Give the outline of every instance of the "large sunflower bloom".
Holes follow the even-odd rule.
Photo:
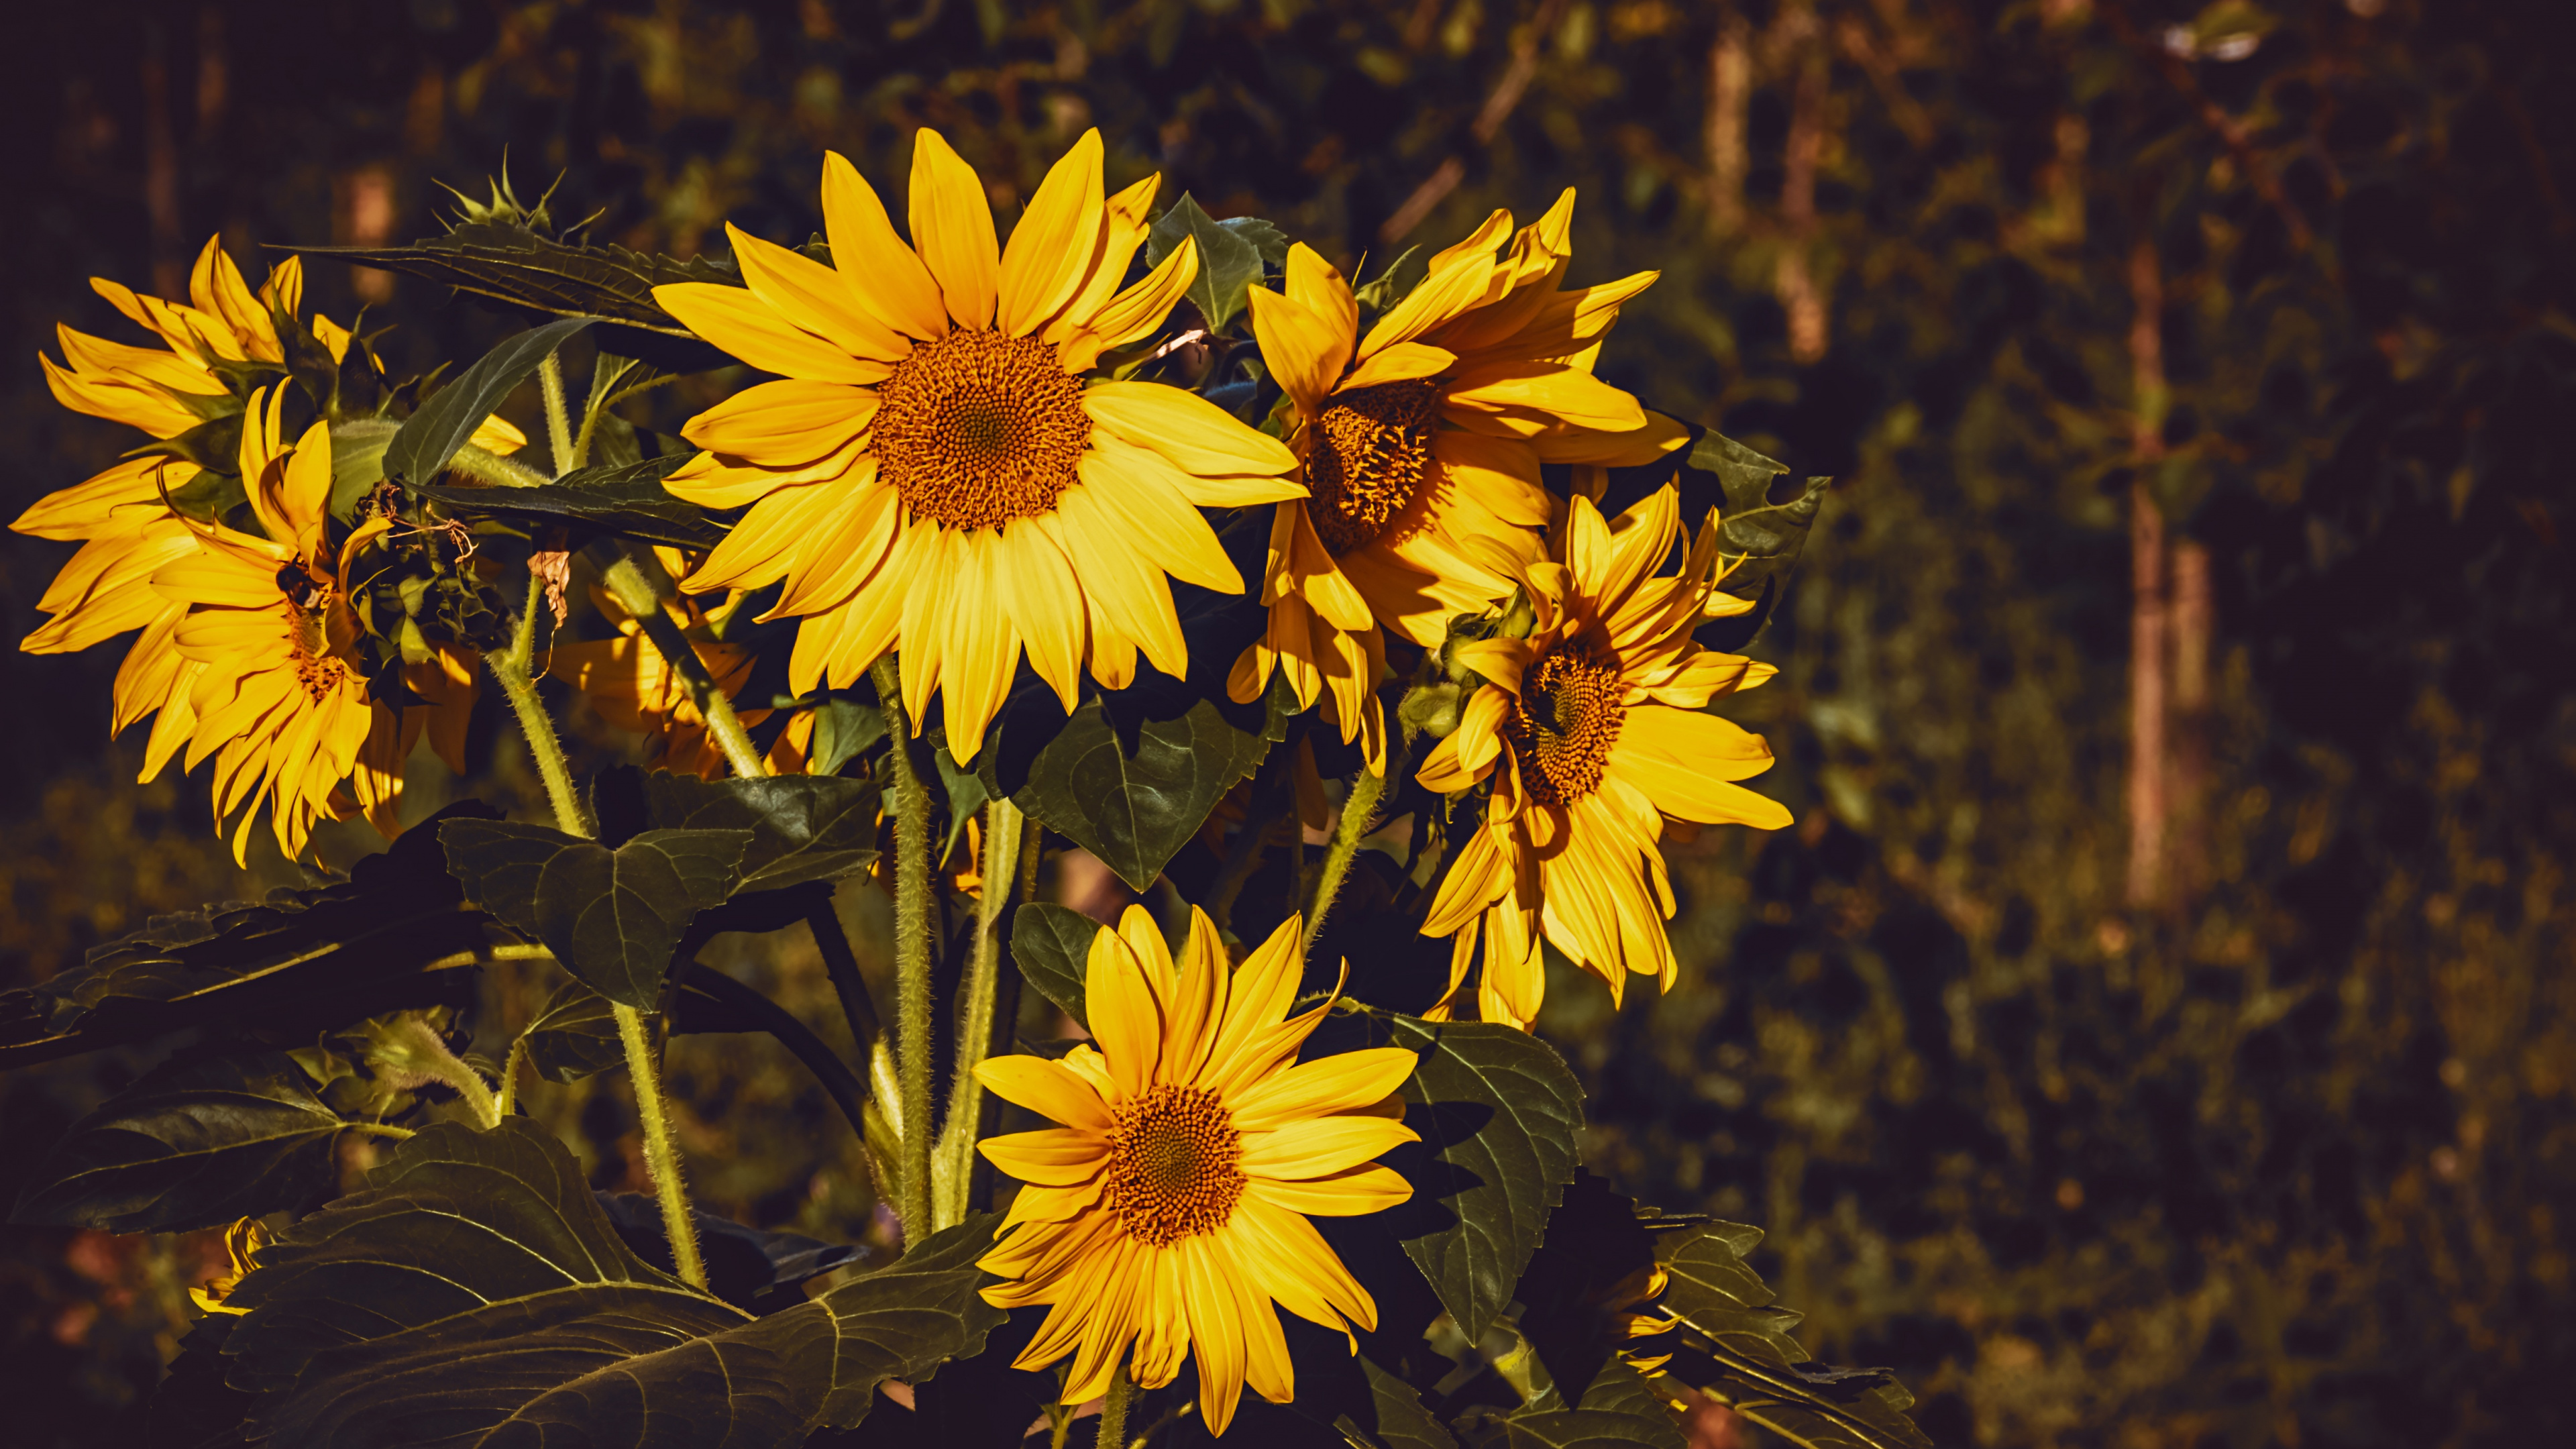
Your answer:
[[[249,499],[265,538],[217,525],[198,535],[198,550],[155,571],[151,585],[186,611],[168,632],[150,631],[137,647],[175,655],[190,678],[186,703],[193,720],[185,768],[214,755],[213,787],[218,821],[245,806],[233,843],[237,860],[246,859],[248,834],[262,804],[270,802],[277,841],[288,858],[298,857],[315,821],[345,813],[332,800],[340,782],[356,773],[361,804],[375,814],[398,780],[400,755],[388,748],[406,733],[392,710],[372,704],[350,652],[360,633],[326,533],[332,457],[327,423],[316,421],[290,449],[282,442],[282,390],[251,395],[238,456]],[[352,538],[347,553],[390,525],[379,517]]]
[[[1540,463],[1645,464],[1684,440],[1679,425],[1646,414],[1632,396],[1593,377],[1594,356],[1623,304],[1657,279],[1653,271],[1573,292],[1558,290],[1569,264],[1572,188],[1537,222],[1513,234],[1510,213],[1497,210],[1473,235],[1432,258],[1425,280],[1361,336],[1355,295],[1344,277],[1303,243],[1290,250],[1282,293],[1251,289],[1251,314],[1264,359],[1297,409],[1290,442],[1304,462],[1311,496],[1277,506],[1263,592],[1269,630],[1234,663],[1228,693],[1243,703],[1260,697],[1275,667],[1287,676],[1303,708],[1323,693],[1345,740],[1362,739],[1371,770],[1384,771],[1381,712],[1365,706],[1383,662],[1382,626],[1428,649],[1441,644],[1451,615],[1482,612],[1513,586],[1480,552],[1497,544],[1524,559],[1535,556],[1549,514]]]
[[[1083,380],[1105,352],[1152,332],[1196,277],[1195,247],[1185,244],[1133,288],[1117,287],[1146,230],[1154,177],[1104,199],[1100,138],[1090,131],[1053,168],[1001,249],[981,182],[935,131],[918,131],[910,185],[911,245],[899,239],[878,196],[842,156],[826,155],[821,198],[834,266],[729,229],[747,289],[699,282],[659,286],[655,299],[693,330],[756,368],[782,374],[699,415],[682,431],[703,452],[668,481],[675,495],[714,508],[753,506],[688,583],[696,590],[788,583],[770,616],[804,616],[790,668],[794,691],[846,686],[888,650],[900,648],[901,693],[918,732],[933,691],[944,694],[948,745],[961,763],[972,759],[1022,653],[1070,711],[1084,665],[1107,688],[1131,681],[1138,652],[1172,675],[1188,663],[1166,576],[1234,592],[1244,584],[1196,508],[1267,503],[1300,495],[1289,450],[1191,393],[1150,382]]]
[[[43,497],[9,526],[23,534],[84,544],[52,581],[37,607],[52,617],[19,646],[30,653],[75,652],[134,629],[144,630],[114,682],[112,735],[158,711],[140,778],[153,779],[196,725],[186,701],[197,667],[170,646],[185,606],[150,586],[155,571],[197,552],[197,529],[168,508],[163,497],[195,481],[201,468],[185,459],[154,454],[127,458],[86,481]],[[154,440],[166,440],[244,407],[217,368],[234,363],[285,365],[277,319],[301,313],[301,258],[290,256],[276,266],[255,294],[214,237],[195,261],[186,303],[145,296],[105,277],[92,278],[91,286],[117,310],[155,335],[165,351],[114,342],[57,325],[64,363],[39,355],[51,391],[66,408],[140,430]],[[478,428],[473,443],[497,451],[515,451],[527,441],[515,427],[494,416]],[[336,362],[345,357],[352,333],[317,314],[308,327]],[[462,691],[468,707],[473,686],[469,669]],[[456,694],[430,683],[434,699]]]
[[[1716,556],[1716,520],[1704,527],[1678,576],[1657,576],[1681,535],[1677,492],[1668,485],[1610,524],[1582,495],[1572,499],[1548,558],[1524,571],[1536,622],[1527,639],[1495,638],[1460,646],[1456,656],[1487,681],[1465,703],[1458,728],[1435,748],[1418,775],[1425,787],[1448,794],[1490,778],[1492,795],[1435,897],[1422,933],[1455,936],[1452,993],[1473,957],[1480,917],[1486,944],[1480,1002],[1483,1019],[1528,1025],[1545,993],[1541,939],[1609,985],[1615,1001],[1629,972],[1654,975],[1668,989],[1677,967],[1663,924],[1676,910],[1658,844],[1667,827],[1731,822],[1775,830],[1792,819],[1781,804],[1734,783],[1767,770],[1773,757],[1763,738],[1700,710],[1713,696],[1757,685],[1775,672],[1769,666],[1699,647],[1690,635],[1706,614]]]
[[[1116,930],[1101,928],[1087,959],[1088,1012],[1096,1043],[1077,1046],[1059,1062],[1026,1055],[989,1059],[977,1068],[985,1087],[1065,1125],[984,1141],[981,1151],[1022,1186],[982,1267],[1005,1280],[982,1291],[995,1306],[1054,1305],[1016,1367],[1034,1370],[1074,1353],[1063,1401],[1078,1403],[1105,1393],[1122,1359],[1143,1388],[1170,1384],[1188,1354],[1197,1358],[1200,1410],[1212,1434],[1225,1431],[1246,1382],[1271,1402],[1289,1402],[1296,1386],[1275,1304],[1335,1331],[1375,1328],[1375,1305],[1306,1218],[1371,1213],[1409,1198],[1406,1180],[1371,1159],[1417,1135],[1402,1125],[1396,1090],[1415,1064],[1410,1051],[1372,1048],[1297,1063],[1298,1051],[1330,1005],[1287,1020],[1301,971],[1299,922],[1293,917],[1234,969],[1210,920],[1196,911],[1177,967],[1149,913],[1131,906]]]

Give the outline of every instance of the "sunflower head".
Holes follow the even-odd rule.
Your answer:
[[[1302,966],[1299,924],[1293,917],[1238,966],[1230,966],[1213,925],[1197,911],[1177,962],[1150,914],[1132,906],[1117,927],[1100,929],[1087,961],[1088,1008],[1095,1039],[1056,1061],[1023,1055],[985,1061],[977,1070],[986,1087],[1064,1125],[983,1142],[984,1155],[1023,1184],[1006,1215],[1002,1240],[981,1265],[1004,1280],[983,1292],[996,1306],[1053,1305],[1018,1367],[1034,1369],[1075,1354],[1063,1395],[1070,1404],[1101,1394],[1122,1359],[1142,1387],[1168,1385],[1188,1356],[1198,1361],[1200,1409],[1212,1432],[1223,1433],[1246,1383],[1275,1403],[1294,1395],[1278,1308],[1342,1332],[1375,1327],[1375,1307],[1307,1218],[1373,1212],[1410,1196],[1405,1179],[1371,1159],[1416,1135],[1403,1126],[1396,1089],[1413,1069],[1413,1053],[1383,1047],[1296,1061],[1330,1004],[1288,1017]]]
[[[256,1268],[256,1255],[271,1243],[271,1235],[256,1218],[242,1218],[225,1231],[224,1244],[229,1261],[229,1271],[189,1290],[190,1298],[202,1313],[243,1315],[248,1310],[227,1306],[227,1301],[241,1280]]]

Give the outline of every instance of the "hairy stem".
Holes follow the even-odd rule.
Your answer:
[[[485,655],[486,664],[516,712],[560,827],[568,834],[588,837],[592,832],[582,813],[562,746],[535,686],[529,662],[534,654],[537,617],[545,605],[543,581],[531,574],[528,600],[507,648]]]
[[[459,447],[448,467],[490,486],[513,487],[537,487],[553,481],[543,473],[510,457],[491,452],[471,443]]]
[[[750,739],[732,705],[689,640],[662,606],[675,592],[659,564],[627,547],[603,570],[603,581],[621,606],[637,619],[646,635],[679,674],[692,700],[737,776],[756,779],[769,773],[765,760]]]
[[[662,1100],[655,1063],[640,1010],[620,1003],[611,1003],[629,1065],[648,1166],[659,1201],[678,1276],[691,1285],[703,1289],[708,1283],[683,1185],[679,1157]]]
[[[571,427],[560,349],[547,353],[540,364],[539,373],[554,473],[557,478],[574,469]]]
[[[473,1112],[484,1131],[498,1127],[504,1114],[489,1085],[474,1068],[456,1056],[436,1030],[417,1017],[406,1017],[368,1050],[372,1060],[419,1073],[454,1089]]]
[[[530,1049],[530,1039],[524,1032],[511,1043],[503,1066],[497,1100],[498,1114],[505,1120],[515,1109],[518,1077],[526,1063]]]
[[[1304,938],[1309,945],[1320,935],[1325,919],[1340,890],[1361,839],[1367,834],[1386,786],[1386,778],[1363,770],[1353,779],[1344,802],[1342,812],[1326,854],[1314,898],[1307,911]]]
[[[1127,1418],[1134,1387],[1133,1379],[1126,1364],[1122,1361],[1115,1367],[1104,1401],[1096,1438],[1097,1449],[1125,1449]]]
[[[346,1130],[356,1131],[362,1135],[383,1137],[398,1140],[407,1140],[415,1135],[413,1130],[387,1124],[362,1122],[348,1122],[343,1124]]]
[[[931,1189],[930,1079],[932,1046],[929,795],[911,754],[912,733],[904,711],[896,662],[889,656],[875,664],[872,675],[881,700],[891,746],[897,854],[895,927],[899,986],[897,1059],[901,1076],[900,1111],[904,1166],[898,1207],[908,1242],[918,1242],[930,1235]]]
[[[945,1126],[939,1142],[933,1213],[934,1230],[960,1222],[966,1212],[983,1088],[974,1071],[986,1054],[993,1032],[1003,917],[1012,900],[1023,833],[1023,814],[1008,798],[993,798],[986,806],[983,833],[984,858],[978,865],[982,884],[973,949],[963,987],[963,1008],[957,1026],[956,1060]]]
[[[577,470],[587,465],[597,425],[612,403],[614,385],[638,364],[632,359],[620,358],[603,351],[595,358],[594,373],[585,400],[583,417],[572,444],[570,461],[565,471]]]

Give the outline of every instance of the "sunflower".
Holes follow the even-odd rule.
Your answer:
[[[204,1286],[189,1288],[189,1297],[204,1314],[245,1315],[250,1310],[226,1306],[227,1301],[241,1280],[255,1268],[257,1254],[271,1244],[271,1236],[261,1222],[253,1218],[242,1218],[227,1229],[223,1239],[231,1271],[208,1281]]]
[[[1070,711],[1085,664],[1105,688],[1130,682],[1138,654],[1176,676],[1188,663],[1166,576],[1224,592],[1244,585],[1197,508],[1274,502],[1302,495],[1289,450],[1190,392],[1145,381],[1085,380],[1108,351],[1153,332],[1196,276],[1195,246],[1185,243],[1133,287],[1117,288],[1146,230],[1155,177],[1103,199],[1101,140],[1090,131],[1051,170],[1002,249],[977,175],[933,130],[918,131],[910,183],[911,245],[898,238],[877,195],[842,156],[826,155],[821,197],[834,266],[728,229],[748,288],[693,282],[656,287],[656,301],[709,342],[782,379],[750,388],[689,422],[683,436],[705,451],[670,477],[671,492],[709,508],[751,508],[688,583],[697,590],[787,583],[769,617],[803,617],[789,672],[795,693],[848,685],[887,650],[899,648],[902,697],[917,733],[934,690],[944,695],[948,744],[961,764],[972,760],[1022,653]]]
[[[120,669],[114,688],[111,735],[159,712],[146,748],[142,780],[153,779],[196,726],[187,698],[199,667],[171,646],[186,605],[151,587],[156,570],[197,553],[197,527],[171,510],[165,496],[189,485],[202,470],[187,459],[154,453],[130,457],[87,480],[42,498],[9,526],[23,534],[84,544],[48,587],[37,608],[52,617],[19,646],[30,653],[75,652],[134,629],[144,630]],[[57,325],[64,363],[39,356],[51,391],[66,408],[138,429],[157,441],[170,439],[245,407],[219,370],[233,364],[286,365],[279,321],[295,322],[302,300],[300,257],[285,258],[255,294],[215,237],[209,239],[192,269],[187,303],[143,296],[107,278],[92,278],[92,288],[124,315],[156,335],[164,351],[114,342]],[[493,451],[513,452],[527,443],[523,433],[497,416],[480,425],[471,441]],[[336,363],[345,357],[352,333],[317,314],[308,329]],[[433,742],[453,761],[464,709],[451,708],[431,724]],[[453,672],[435,667],[417,672],[424,697],[442,701],[458,694],[430,676]],[[473,684],[469,666],[461,689],[468,708]]]
[[[1239,703],[1259,699],[1275,669],[1284,672],[1304,708],[1322,691],[1345,740],[1362,739],[1371,771],[1384,772],[1381,712],[1364,706],[1383,667],[1383,628],[1430,649],[1441,644],[1451,615],[1481,613],[1513,586],[1470,541],[1530,559],[1549,516],[1540,463],[1644,464],[1685,440],[1679,424],[1645,413],[1632,396],[1593,377],[1594,356],[1623,304],[1657,279],[1653,271],[1573,292],[1558,290],[1570,262],[1571,188],[1538,222],[1513,234],[1510,213],[1497,210],[1472,236],[1431,258],[1425,279],[1361,336],[1356,296],[1346,278],[1303,243],[1290,249],[1282,294],[1254,287],[1249,302],[1263,357],[1296,409],[1289,441],[1304,463],[1310,494],[1275,509],[1263,593],[1269,629],[1233,665],[1228,691]]]
[[[1713,515],[1675,577],[1655,574],[1681,536],[1678,494],[1669,484],[1610,523],[1580,494],[1571,500],[1547,558],[1526,568],[1524,583],[1536,618],[1531,634],[1462,644],[1455,656],[1487,681],[1466,700],[1457,729],[1434,749],[1417,777],[1430,790],[1452,794],[1490,778],[1493,786],[1482,823],[1466,838],[1431,907],[1423,934],[1455,937],[1451,994],[1472,960],[1481,918],[1486,944],[1480,1002],[1483,1019],[1528,1025],[1545,993],[1541,940],[1607,983],[1616,1002],[1627,973],[1653,974],[1668,989],[1677,969],[1663,924],[1676,909],[1658,845],[1669,823],[1680,831],[1715,822],[1777,829],[1791,821],[1785,807],[1736,783],[1768,769],[1773,755],[1763,738],[1700,710],[1713,696],[1757,685],[1775,672],[1771,667],[1697,646],[1691,632],[1708,614],[1718,535]]]
[[[186,611],[167,632],[149,631],[139,647],[175,655],[190,678],[186,705],[193,719],[185,768],[216,757],[213,785],[218,820],[247,803],[233,842],[237,860],[246,860],[248,833],[262,803],[274,796],[272,819],[279,845],[290,859],[300,854],[314,821],[346,813],[332,802],[338,784],[356,772],[360,805],[380,818],[398,781],[404,725],[391,709],[372,703],[351,653],[360,631],[326,535],[332,456],[327,423],[316,421],[291,448],[282,444],[282,389],[252,393],[238,455],[251,507],[266,537],[216,525],[197,535],[198,550],[155,571],[151,585]],[[347,554],[390,525],[378,517],[353,536]]]
[[[1411,1196],[1405,1179],[1371,1159],[1417,1135],[1402,1125],[1396,1092],[1416,1060],[1402,1048],[1370,1048],[1297,1063],[1298,1050],[1331,1007],[1286,1019],[1301,972],[1299,922],[1293,917],[1233,969],[1212,923],[1196,910],[1177,967],[1149,913],[1130,906],[1117,929],[1101,928],[1087,958],[1088,1017],[1096,1039],[1055,1062],[1029,1055],[989,1059],[977,1068],[985,1087],[1064,1126],[985,1140],[980,1148],[999,1169],[1024,1182],[982,1267],[1005,1280],[982,1291],[995,1306],[1054,1305],[1017,1367],[1034,1370],[1074,1353],[1062,1400],[1075,1404],[1105,1393],[1122,1358],[1142,1388],[1170,1384],[1187,1354],[1198,1360],[1199,1408],[1212,1434],[1227,1428],[1245,1382],[1273,1403],[1293,1398],[1293,1374],[1274,1304],[1335,1331],[1375,1328],[1375,1305],[1306,1218],[1375,1212]]]

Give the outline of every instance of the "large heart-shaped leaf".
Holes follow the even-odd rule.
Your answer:
[[[419,484],[434,481],[485,420],[569,338],[592,325],[594,319],[586,316],[561,319],[503,339],[455,381],[428,398],[398,429],[382,454],[381,468],[384,475]]]
[[[1521,1031],[1498,1023],[1433,1023],[1392,1016],[1390,1041],[1420,1054],[1416,1070],[1403,1086],[1408,1122],[1423,1138],[1387,1157],[1414,1184],[1415,1197],[1389,1213],[1403,1247],[1470,1339],[1478,1338],[1507,1305],[1577,1164],[1576,1141],[1583,1128],[1581,1087],[1555,1049]]]
[[[613,1002],[643,1010],[655,1007],[676,948],[698,912],[724,902],[738,881],[737,867],[754,837],[751,830],[647,830],[613,849],[547,827],[517,822],[456,821],[440,829],[451,867],[470,895],[502,920],[542,941],[573,976]]]
[[[478,950],[509,939],[484,912],[468,905],[439,848],[437,829],[450,821],[498,818],[487,806],[464,800],[410,829],[386,852],[357,860],[346,879],[315,889],[279,889],[261,904],[230,903],[152,919],[143,930],[91,949],[82,965],[59,972],[37,988],[0,993],[0,1069],[45,1061],[193,1027],[218,1028],[249,1021],[283,1037],[319,1033],[384,1011],[442,1003],[470,983]]]
[[[287,1055],[271,1052],[164,1065],[79,1120],[30,1175],[12,1219],[19,1223],[87,1226],[115,1232],[187,1231],[308,1205],[328,1195],[337,1182],[334,1140],[347,1124],[316,1096],[311,1082]]]
[[[656,771],[640,776],[646,827],[667,830],[748,830],[752,836],[740,862],[739,891],[776,890],[805,883],[840,879],[865,869],[877,858],[877,789],[870,781],[811,775],[708,781],[693,775]]]
[[[1657,1430],[1671,1431],[1670,1419],[1595,1409],[1560,1409],[1484,1417],[1470,1440],[1479,1449],[1629,1449],[1661,1443]]]
[[[698,507],[671,495],[663,482],[689,455],[675,454],[621,464],[608,464],[576,470],[547,485],[513,488],[413,485],[411,490],[459,516],[499,518],[521,526],[568,525],[585,534],[611,533],[647,542],[703,551],[721,542],[727,531]]]
[[[1284,263],[1286,238],[1275,226],[1249,218],[1221,224],[1209,216],[1186,192],[1152,226],[1148,235],[1148,264],[1159,265],[1187,236],[1196,240],[1197,275],[1187,294],[1200,311],[1212,332],[1221,332],[1246,305],[1246,290],[1263,276],[1265,245],[1275,246],[1279,263]]]
[[[989,1248],[994,1219],[986,1214],[928,1239],[890,1267],[781,1312],[758,1318],[652,1268],[623,1243],[570,1154],[547,1131],[516,1118],[487,1133],[441,1123],[403,1145],[362,1190],[288,1230],[227,1302],[249,1311],[226,1343],[234,1385],[266,1393],[252,1430],[276,1449],[393,1449],[397,1446],[579,1444],[600,1449],[695,1449],[708,1445],[796,1444],[817,1427],[855,1426],[886,1378],[917,1377],[976,1349],[1003,1314],[980,1301],[975,1259]]]
[[[1688,1449],[1688,1438],[1643,1375],[1626,1360],[1614,1358],[1603,1364],[1582,1396],[1577,1409],[1612,1413],[1634,1418],[1642,1426],[1638,1443],[1650,1449]]]
[[[1172,717],[1120,718],[1099,698],[1085,702],[1031,761],[1026,784],[1011,797],[1020,808],[1098,857],[1135,891],[1149,888],[1168,860],[1193,836],[1227,790],[1257,769],[1271,744],[1262,731],[1239,729],[1213,701],[1202,697]]]
[[[1011,938],[1012,958],[1025,980],[1087,1031],[1087,964],[1089,950],[1101,927],[1097,922],[1069,908],[1039,901],[1023,905],[1014,913]]]
[[[711,1295],[758,1316],[791,1309],[806,1301],[800,1287],[811,1279],[864,1259],[866,1253],[856,1245],[828,1243],[798,1234],[758,1229],[694,1209],[692,1213]],[[648,1263],[665,1272],[673,1271],[673,1260],[658,1199],[641,1193],[600,1193],[599,1201],[622,1241]]]
[[[579,981],[568,981],[556,990],[526,1029],[529,1060],[545,1080],[564,1084],[627,1064],[611,1003]],[[700,967],[687,970],[670,999],[669,1031],[674,1035],[747,1033],[763,1030],[763,1024],[729,1000],[706,989]]]
[[[603,319],[602,346],[673,372],[695,371],[723,364],[726,355],[695,336],[654,302],[651,290],[661,284],[691,281],[740,285],[739,275],[700,258],[682,261],[611,246],[578,246],[556,241],[512,220],[488,220],[457,225],[446,235],[395,248],[316,247],[300,249],[304,255],[395,271],[437,282],[528,319],[587,317]]]

